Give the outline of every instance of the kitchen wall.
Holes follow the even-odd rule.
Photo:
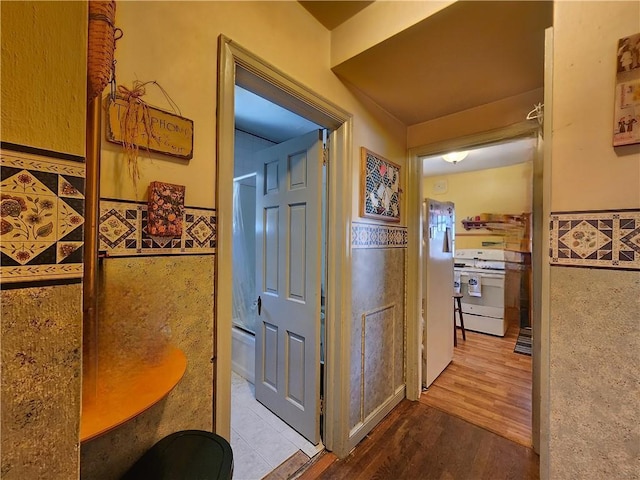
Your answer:
[[[87,5],[83,2],[2,2],[1,102],[2,178],[2,234],[1,349],[1,371],[0,395],[2,407],[0,437],[1,464],[0,476],[6,480],[33,478],[67,479],[79,477],[79,446],[82,297],[82,191],[84,174],[86,86]],[[17,151],[3,142],[39,148],[37,155]],[[78,209],[66,218],[60,212],[71,205]],[[65,260],[60,254],[62,247],[74,250]],[[64,218],[73,219],[74,226],[61,227]],[[29,234],[19,235],[21,219]],[[71,189],[66,194],[57,188],[64,185]],[[21,201],[23,209],[12,210]],[[74,242],[69,241],[68,234],[74,236]]]
[[[543,467],[543,478],[566,479],[637,478],[640,467],[638,448],[640,444],[640,371],[637,364],[640,347],[640,258],[638,226],[640,222],[640,150],[637,146],[612,148],[613,119],[617,42],[622,37],[640,32],[640,5],[636,2],[556,2],[554,16],[553,123],[551,178],[550,375],[550,419],[549,464]]]
[[[456,208],[456,248],[483,248],[482,242],[503,242],[504,237],[498,234],[493,235],[485,229],[473,230],[465,230],[462,223],[463,219],[485,213],[519,214],[532,211],[532,161],[509,166],[448,175],[428,176],[423,177],[423,192],[426,197],[441,201],[453,201]],[[446,182],[447,193],[435,193],[434,185],[440,182]],[[502,248],[499,244],[494,248]]]

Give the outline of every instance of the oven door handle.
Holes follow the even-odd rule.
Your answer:
[[[501,274],[490,274],[474,272],[467,272],[461,271],[460,274],[462,276],[476,275],[482,278],[505,279],[505,275]]]

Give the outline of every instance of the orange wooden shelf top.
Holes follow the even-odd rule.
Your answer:
[[[95,398],[83,400],[80,430],[80,442],[90,440],[111,430],[133,418],[151,407],[167,395],[177,384],[181,379],[186,369],[186,357],[180,349],[170,348],[162,360],[152,365],[146,365],[135,371],[128,371],[102,381],[98,379],[99,386]]]

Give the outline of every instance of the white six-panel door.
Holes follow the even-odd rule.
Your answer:
[[[256,297],[260,300],[256,339],[255,391],[257,399],[315,445],[319,442],[320,331],[321,194],[322,176],[322,131],[315,131],[258,152],[256,225]]]

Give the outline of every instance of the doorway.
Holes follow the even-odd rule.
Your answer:
[[[348,334],[335,319],[350,315],[350,303],[344,300],[350,297],[350,290],[341,286],[350,284],[350,266],[345,260],[349,253],[346,240],[350,238],[348,226],[351,214],[350,208],[338,200],[345,194],[350,196],[351,185],[348,179],[352,161],[349,147],[351,140],[351,116],[225,37],[220,35],[219,45],[217,137],[218,141],[218,153],[216,187],[218,231],[218,245],[216,259],[216,329],[214,418],[215,432],[231,439],[232,303],[232,290],[233,269],[232,262],[233,180],[234,176],[233,167],[235,128],[235,93],[236,85],[278,105],[328,130],[327,203],[326,211],[329,219],[326,234],[327,255],[326,270],[326,297],[325,302],[326,328],[325,381],[323,420],[323,442],[326,448],[340,455],[346,454],[347,432],[339,420],[348,407],[340,392],[345,388],[341,384],[348,380],[348,376],[342,372],[348,364],[344,347]],[[316,404],[319,412],[319,393]],[[317,385],[320,377],[318,364]]]
[[[440,154],[421,157],[423,164],[422,184],[424,195],[439,202],[452,202],[455,218],[454,248],[447,258],[446,269],[435,269],[431,255],[425,255],[426,274],[454,275],[454,281],[447,279],[448,292],[435,296],[436,300],[450,296],[454,288],[459,293],[466,331],[465,338],[459,328],[456,334],[457,346],[449,350],[447,358],[437,358],[438,350],[427,346],[425,352],[427,373],[432,362],[449,365],[439,370],[437,379],[431,378],[420,398],[421,402],[459,417],[525,446],[532,445],[532,422],[531,291],[531,214],[533,207],[533,172],[538,140],[537,136],[530,135],[482,145],[464,147],[464,159],[449,164]],[[434,342],[454,347],[451,340],[453,305],[451,301],[436,301],[444,311],[440,316],[433,316],[433,308],[427,311],[425,321],[428,339],[433,343],[430,327],[433,323],[443,322],[448,328],[446,337]],[[434,305],[432,294],[425,303]],[[433,290],[426,281],[427,292],[433,294]],[[437,277],[433,283],[441,283]]]
[[[303,378],[312,376],[317,367],[313,362],[321,362],[322,352],[313,356],[313,351],[323,346],[323,318],[321,292],[326,291],[320,268],[325,250],[318,238],[325,238],[321,217],[326,196],[319,188],[323,183],[322,147],[323,137],[319,126],[237,85],[235,91],[235,118],[233,200],[233,264],[231,444],[237,460],[237,475],[242,478],[261,478],[288,459],[297,466],[308,461],[324,448],[318,437],[319,420],[306,414],[319,415],[312,402],[304,397],[312,393],[314,385],[301,385],[303,392],[294,392],[291,383],[280,385],[286,376]],[[271,236],[270,229],[279,225],[269,223],[273,209],[265,208],[264,202],[268,204],[270,180],[263,178],[276,165],[288,173],[285,177],[294,179],[293,185],[298,197],[290,219],[286,219],[287,201],[280,210],[280,228],[283,222],[293,223],[286,235],[288,245],[278,242],[279,235]],[[286,344],[289,335],[296,335],[292,346],[303,346],[309,358],[297,358],[282,371],[269,361],[278,357],[286,359],[287,355],[277,351],[277,345]],[[294,288],[287,292],[295,296],[294,304],[282,300],[282,283],[288,283],[273,272],[279,271],[295,275],[300,268],[309,278],[295,278]],[[288,335],[278,335],[277,329],[284,322],[279,318],[272,318],[274,306],[281,308],[280,314],[287,319],[294,319],[296,324],[283,327]],[[301,155],[298,144],[307,137],[317,150],[310,158]],[[280,249],[295,250],[296,245],[300,247],[297,253],[310,258],[297,258],[268,250],[279,243]],[[300,196],[304,183],[315,186],[315,196],[302,203]],[[296,262],[281,267],[277,259],[283,257]],[[285,166],[272,161],[286,152]],[[280,191],[290,191],[290,184],[281,181]],[[316,242],[309,241],[305,230],[310,230]],[[276,348],[269,350],[272,334],[275,338]],[[320,338],[314,327],[320,317]],[[305,304],[306,315],[300,315],[300,306]],[[299,221],[302,208],[306,222]],[[278,389],[287,390],[287,395],[278,394]],[[309,322],[309,327],[302,329],[303,322]]]
[[[539,125],[532,122],[522,122],[502,129],[445,141],[423,147],[412,148],[409,152],[409,178],[413,179],[408,186],[409,241],[408,246],[409,254],[422,260],[409,265],[408,282],[418,286],[408,292],[407,306],[408,316],[408,358],[413,360],[407,362],[407,398],[418,401],[421,395],[422,361],[422,326],[418,320],[421,316],[421,282],[423,254],[421,244],[421,213],[420,208],[422,200],[427,195],[423,192],[422,177],[422,157],[489,145],[512,139],[530,137],[539,137],[538,146],[534,160],[533,209],[534,214],[533,229],[533,245],[532,260],[534,275],[534,286],[540,279],[539,273],[542,262],[542,242],[534,240],[542,229],[542,206],[547,200],[543,197],[542,182],[544,177],[543,166],[548,160],[547,154],[542,154],[541,130]],[[534,352],[538,352],[545,333],[545,320],[539,311],[540,300],[543,290],[534,288],[533,297],[533,318],[541,320],[534,324]],[[533,397],[532,432],[534,449],[538,448],[538,433],[540,429],[539,400],[536,395],[536,375],[541,375],[534,361],[533,370]],[[535,333],[536,326],[539,330],[537,337]]]

